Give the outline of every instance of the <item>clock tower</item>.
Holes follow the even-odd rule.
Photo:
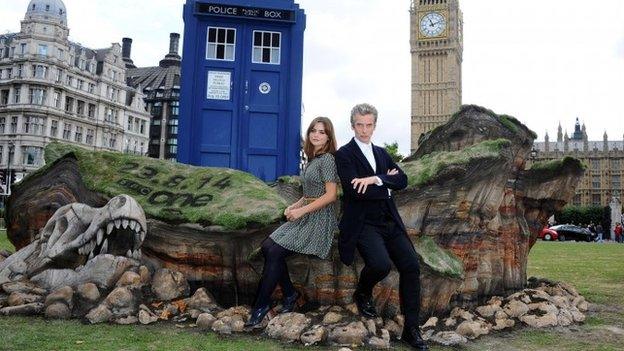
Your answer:
[[[415,151],[418,146],[419,139],[423,134],[448,121],[452,115],[460,109],[462,92],[462,74],[461,70],[463,46],[463,39],[462,35],[463,25],[462,13],[459,7],[459,0],[412,0],[410,15],[411,28],[410,41],[412,61],[411,136],[411,152]]]

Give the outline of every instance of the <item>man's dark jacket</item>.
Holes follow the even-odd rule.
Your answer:
[[[339,242],[339,249],[341,261],[348,266],[353,262],[358,236],[362,231],[367,213],[373,213],[381,208],[385,208],[400,227],[405,233],[405,228],[393,200],[388,193],[388,189],[397,190],[404,189],[407,185],[407,176],[395,163],[385,149],[372,145],[373,152],[377,168],[375,172],[354,139],[336,151],[335,158],[338,172],[343,190],[342,203],[343,210],[339,226],[340,231]],[[351,183],[354,178],[363,178],[377,175],[382,180],[383,185],[369,185],[364,193],[358,193]],[[399,173],[395,175],[387,175],[388,170],[397,169]]]

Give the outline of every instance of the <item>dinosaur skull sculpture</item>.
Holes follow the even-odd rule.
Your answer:
[[[111,199],[103,208],[93,208],[84,204],[75,203],[66,205],[58,209],[48,221],[33,242],[12,255],[0,264],[0,284],[24,277],[28,278],[47,269],[55,268],[76,269],[98,255],[109,254],[116,256],[124,256],[137,260],[141,258],[141,246],[145,238],[147,229],[145,214],[142,208],[132,197],[125,195],[120,195]]]

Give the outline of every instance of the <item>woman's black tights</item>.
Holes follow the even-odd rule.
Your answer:
[[[278,244],[274,242],[271,238],[267,238],[262,245],[262,251],[264,258],[264,264],[262,276],[258,289],[255,306],[255,308],[261,308],[270,305],[271,302],[270,297],[278,283],[281,287],[283,296],[291,296],[295,293],[295,289],[290,279],[285,259],[295,252],[284,248]]]

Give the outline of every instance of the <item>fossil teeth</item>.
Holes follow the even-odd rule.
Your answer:
[[[129,224],[129,220],[126,219],[122,219],[122,225],[123,229],[127,229]]]
[[[130,249],[129,248],[126,254],[127,257],[132,258],[133,256],[132,250]]]
[[[139,249],[140,250],[135,250],[132,257],[137,260],[140,260],[141,258],[141,250]]]
[[[134,221],[130,221],[129,225],[131,229],[132,230],[134,231],[136,227],[137,223]]]
[[[141,231],[140,234],[140,238],[142,243],[144,241],[146,236],[146,232],[145,231]]]
[[[114,226],[115,226],[113,222],[109,222],[107,225],[107,235],[111,233],[114,228]]]
[[[78,249],[78,253],[80,254],[84,254],[84,247],[85,246],[81,247]]]
[[[108,241],[109,240],[105,239],[102,246],[100,250],[100,254],[106,254],[108,249]]]
[[[104,233],[103,229],[99,229],[97,233],[97,245],[100,245],[102,243],[104,235]]]
[[[115,227],[118,229],[121,227],[121,221],[120,219],[116,219],[114,222]]]
[[[89,260],[93,259],[94,255],[93,251],[91,252],[90,253],[88,259]]]

